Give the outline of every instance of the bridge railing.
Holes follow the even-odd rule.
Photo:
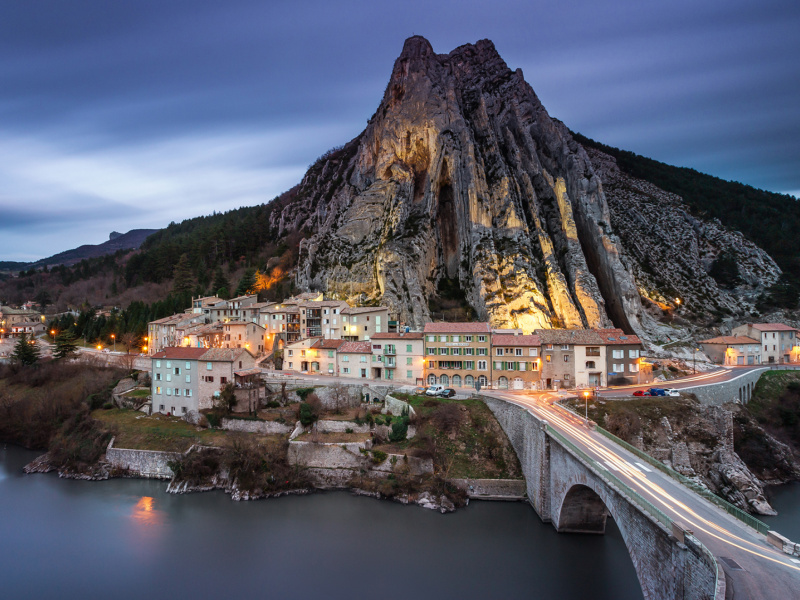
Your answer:
[[[719,507],[765,536],[771,528],[746,512],[724,500],[712,492],[700,483],[681,474],[641,450],[619,438],[597,425],[596,431],[669,476]]]
[[[588,466],[593,467],[596,473],[612,485],[641,508],[671,531],[673,523],[672,519],[606,469],[571,442],[547,423],[546,432],[581,460]],[[721,600],[720,591],[720,579],[722,571],[720,564],[711,552],[697,538],[693,537],[694,542],[705,556],[710,567],[714,569],[715,579],[713,600]]]

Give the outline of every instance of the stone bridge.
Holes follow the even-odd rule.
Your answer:
[[[715,558],[694,538],[677,528],[675,532],[644,509],[612,482],[613,478],[574,448],[538,418],[524,408],[505,401],[485,396],[484,400],[507,434],[519,458],[526,481],[528,499],[543,521],[552,523],[559,532],[604,534],[608,513],[613,517],[620,530],[636,571],[646,600],[699,600],[722,599],[725,595],[725,576]]]

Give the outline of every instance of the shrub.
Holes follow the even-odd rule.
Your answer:
[[[375,464],[379,464],[384,462],[388,458],[388,454],[386,452],[379,450],[373,450],[371,460]]]
[[[216,428],[220,427],[221,423],[221,419],[218,413],[212,412],[208,412],[206,416],[210,427]]]
[[[105,402],[102,407],[103,409],[108,410],[114,408],[114,407],[113,403],[109,402]]]
[[[345,431],[345,433],[351,434],[355,431],[351,428],[346,428]]]
[[[627,442],[631,443],[634,437],[641,432],[641,421],[639,415],[632,410],[625,408],[606,417],[606,429],[613,434]]]
[[[390,442],[401,442],[406,440],[408,431],[408,421],[405,419],[400,419],[392,425],[388,438]]]
[[[450,433],[458,429],[462,420],[462,412],[459,405],[454,403],[449,403],[445,404],[440,404],[432,414],[432,421],[438,429],[446,433]]]
[[[299,388],[294,391],[301,400],[301,401],[306,402],[309,395],[314,391],[315,387],[309,387],[307,388]]]
[[[313,407],[306,402],[304,402],[299,405],[298,418],[300,422],[304,427],[312,424],[318,419],[318,415],[314,413]]]

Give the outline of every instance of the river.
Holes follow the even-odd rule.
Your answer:
[[[786,485],[770,487],[766,490],[768,500],[779,515],[772,517],[759,517],[774,530],[793,541],[800,542],[800,482],[794,482]]]
[[[121,479],[98,482],[63,480],[54,475],[25,475],[20,469],[38,454],[12,446],[0,447],[0,598],[81,598],[226,598],[230,597],[309,598],[463,599],[526,598],[541,600],[625,600],[642,598],[635,572],[617,527],[610,521],[606,536],[557,534],[551,525],[542,523],[528,504],[478,502],[446,516],[417,507],[334,492],[237,503],[221,492],[176,496],[165,493],[164,481]]]

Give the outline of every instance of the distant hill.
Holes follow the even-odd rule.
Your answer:
[[[95,258],[115,253],[120,250],[138,249],[147,237],[160,230],[154,229],[136,229],[123,234],[112,232],[109,240],[100,244],[86,244],[31,263],[16,263],[9,261],[0,263],[0,269],[3,269],[3,265],[12,265],[4,270],[17,270],[56,266],[60,265],[71,266],[85,259]]]
[[[0,261],[0,272],[8,272],[17,271],[28,268],[29,263],[13,261]]]

